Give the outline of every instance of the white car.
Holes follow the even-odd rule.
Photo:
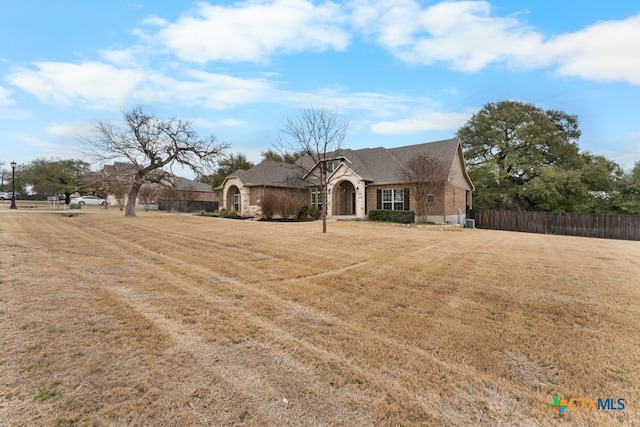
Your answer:
[[[107,205],[108,203],[106,200],[95,196],[80,196],[82,197],[77,197],[70,200],[71,205],[72,204],[87,205]]]
[[[0,192],[0,200],[11,200],[11,194],[9,193],[4,192]]]

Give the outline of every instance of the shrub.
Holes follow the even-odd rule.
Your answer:
[[[223,218],[227,217],[228,213],[227,209],[223,208],[221,209],[220,209],[218,214],[219,216],[219,217]]]
[[[259,204],[261,208],[262,217],[267,219],[271,219],[274,215],[277,209],[278,202],[278,198],[276,194],[272,192],[265,192]]]
[[[311,206],[311,207],[309,210],[309,215],[314,219],[319,219],[321,215],[321,211],[315,206]]]
[[[414,211],[407,211],[385,210],[380,209],[376,210],[371,210],[369,213],[369,220],[392,222],[401,223],[407,224],[414,223],[415,219],[415,215]]]
[[[277,192],[273,191],[265,192],[260,202],[261,214],[264,219],[271,219],[277,214],[283,219],[288,219],[295,218],[299,219],[307,216],[305,209],[305,204],[306,198],[301,194],[294,192],[287,192],[283,191]]]
[[[302,219],[307,217],[310,213],[309,207],[308,205],[304,205],[300,207],[297,214],[297,219]]]

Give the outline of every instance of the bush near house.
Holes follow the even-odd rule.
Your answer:
[[[278,215],[280,219],[304,219],[308,214],[308,206],[305,205],[305,199],[300,194],[292,193],[279,193],[267,191],[263,196],[259,204],[260,205],[262,218],[270,220],[271,219]]]
[[[278,200],[277,196],[273,193],[269,192],[265,192],[260,203],[261,212],[263,218],[270,219],[274,216],[278,208]]]
[[[382,209],[372,210],[369,213],[369,220],[392,222],[408,224],[415,222],[415,211],[385,210]]]
[[[309,207],[308,205],[304,205],[300,207],[297,214],[296,219],[303,219],[308,217],[309,215],[310,217]]]
[[[221,218],[237,218],[240,216],[233,210],[228,210],[224,208],[223,208],[219,211],[218,216]]]
[[[318,219],[321,217],[322,213],[316,206],[311,206],[309,209],[309,214],[312,218],[317,220]]]

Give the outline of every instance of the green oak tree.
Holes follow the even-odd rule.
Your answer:
[[[218,161],[218,166],[214,173],[200,177],[199,180],[210,185],[214,188],[222,184],[222,183],[227,176],[236,171],[242,169],[246,170],[251,168],[255,165],[246,158],[245,154],[237,153],[231,153]]]
[[[632,169],[622,175],[616,183],[616,191],[612,201],[618,213],[636,215],[640,214],[640,161],[636,161]]]
[[[611,210],[609,200],[620,172],[619,166],[601,156],[580,153],[577,142],[580,136],[577,117],[560,111],[543,109],[531,104],[518,101],[504,101],[487,104],[456,133],[463,146],[470,176],[476,187],[473,204],[479,208],[589,212],[605,212]]]
[[[41,196],[51,196],[61,194],[65,194],[65,203],[69,203],[71,194],[88,188],[91,184],[94,174],[91,170],[90,164],[81,160],[67,159],[69,160],[39,158],[21,168],[20,173],[20,180],[23,186],[27,187],[31,187],[32,191]]]
[[[288,152],[286,151],[280,152],[273,149],[269,149],[266,151],[261,152],[262,160],[272,160],[277,162],[293,164],[305,153],[300,151],[292,152]]]

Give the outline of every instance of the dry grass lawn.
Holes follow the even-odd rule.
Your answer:
[[[150,212],[127,219],[116,209],[86,208],[76,217],[24,210],[6,211],[6,203],[0,213],[0,426],[303,426],[640,425],[640,242],[634,242],[476,230],[453,231],[362,222],[331,221],[324,236],[319,223],[280,224]],[[548,406],[556,394],[563,398],[625,398],[625,411],[567,411],[562,417]]]

